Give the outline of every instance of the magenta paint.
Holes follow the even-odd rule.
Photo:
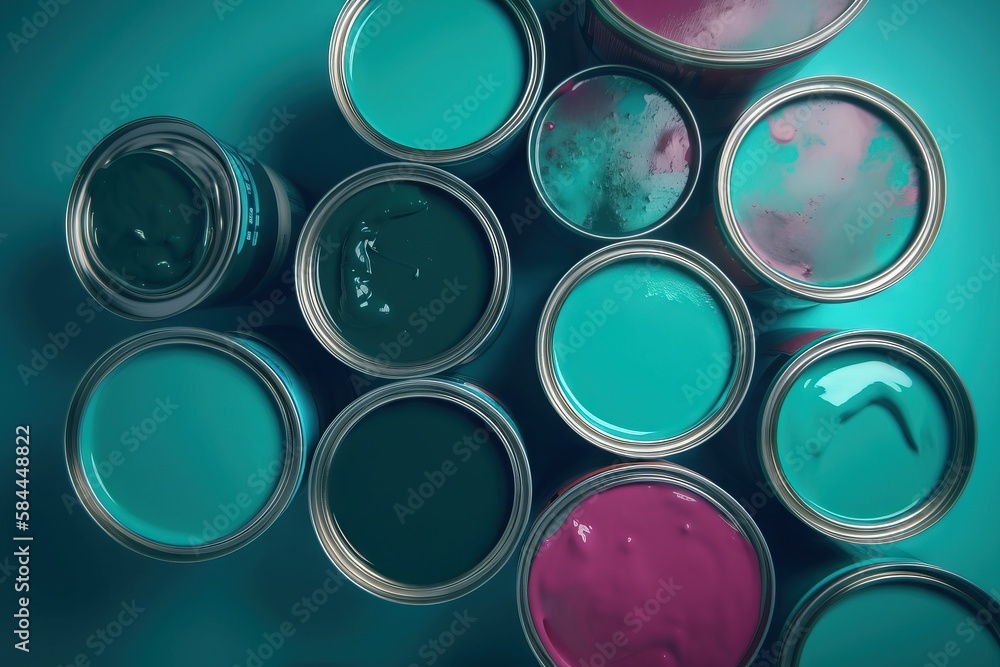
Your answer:
[[[676,483],[654,477],[613,485],[581,497],[572,511],[561,511],[541,542],[528,544],[534,551],[527,580],[526,604],[533,628],[552,666],[561,667],[604,665],[647,667],[654,665],[697,665],[707,667],[737,667],[751,663],[770,615],[768,600],[770,557],[727,517],[710,497],[679,477]],[[684,470],[669,464],[631,464],[596,473],[588,481],[644,470]]]
[[[570,230],[591,238],[620,239],[647,234],[675,219],[684,208],[693,191],[701,169],[701,145],[698,127],[685,101],[667,82],[633,67],[601,66],[579,72],[558,85],[541,104],[529,135],[529,162],[532,180],[541,201],[557,221]]]
[[[851,4],[851,0],[672,0],[668,2],[651,2],[647,0],[611,0],[623,13],[641,26],[667,39],[693,47],[718,51],[754,51],[782,46],[806,38],[831,24],[844,13]]]
[[[598,62],[635,66],[657,74],[679,89],[695,113],[707,149],[730,128],[755,92],[773,87],[790,79],[809,59],[855,19],[868,0],[580,0],[584,4],[582,24],[583,42]]]
[[[921,220],[924,188],[917,151],[886,116],[855,100],[831,96],[793,101],[774,110],[750,129],[737,150],[730,190],[738,227],[756,254],[775,270],[794,280],[820,285],[841,286],[862,282],[888,269],[908,248]],[[759,165],[761,152],[771,158]]]
[[[722,146],[715,184],[715,224],[720,234],[701,233],[705,247],[698,247],[720,265],[749,297],[780,312],[809,304],[846,302],[865,298],[895,285],[920,263],[935,242],[943,220],[947,188],[943,155],[929,127],[911,107],[892,93],[864,80],[838,76],[819,76],[796,81],[769,92],[745,111]],[[719,251],[730,254],[741,271],[719,261]]]

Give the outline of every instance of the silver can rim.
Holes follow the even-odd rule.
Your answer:
[[[622,65],[599,65],[578,72],[568,77],[553,88],[540,104],[531,122],[527,146],[529,170],[533,187],[540,203],[551,216],[564,227],[575,233],[588,238],[611,241],[627,240],[648,235],[662,228],[677,218],[686,208],[698,183],[701,172],[703,150],[700,132],[695,116],[683,96],[667,81],[651,73],[634,67]],[[568,83],[617,74],[647,82],[662,93],[677,109],[687,130],[691,143],[692,164],[689,168],[689,177],[681,196],[671,209],[659,220],[636,231],[620,235],[604,234],[583,228],[566,217],[554,204],[546,194],[538,176],[537,159],[535,148],[544,115],[548,109],[561,95],[561,91]]]
[[[758,455],[767,481],[786,508],[808,526],[832,538],[855,544],[881,544],[895,542],[918,534],[938,521],[957,503],[971,476],[977,450],[977,428],[973,405],[968,390],[955,369],[940,353],[915,338],[894,332],[870,330],[850,330],[826,335],[809,344],[787,361],[769,387],[761,409],[758,431]],[[939,481],[926,500],[886,521],[868,523],[844,521],[826,515],[813,508],[795,491],[782,470],[777,449],[777,423],[783,401],[792,384],[809,365],[827,356],[854,349],[881,349],[891,358],[914,364],[937,388],[949,414],[952,452]]]
[[[258,537],[277,520],[294,498],[305,470],[306,462],[302,417],[290,388],[268,362],[234,336],[193,327],[167,327],[146,332],[126,339],[111,348],[92,364],[75,390],[68,412],[65,434],[65,456],[71,482],[77,495],[87,512],[107,534],[121,544],[142,555],[169,562],[189,562],[209,560],[226,555],[246,545]],[[167,345],[191,345],[205,348],[224,355],[248,369],[262,381],[269,390],[281,415],[285,428],[285,444],[281,472],[274,490],[265,504],[247,524],[232,534],[203,544],[184,546],[167,544],[151,540],[127,528],[101,503],[93,492],[80,459],[79,429],[84,410],[93,392],[101,382],[122,363],[148,350]]]
[[[792,613],[786,623],[781,644],[784,648],[780,660],[780,667],[797,667],[804,645],[803,641],[811,631],[814,624],[824,612],[844,597],[860,589],[883,583],[914,583],[938,588],[960,600],[970,607],[990,609],[999,602],[983,589],[966,579],[947,570],[917,561],[889,560],[851,568],[834,574],[806,596]],[[1000,643],[1000,618],[993,617],[989,625],[996,640]]]
[[[754,364],[755,340],[750,312],[742,296],[730,280],[709,260],[691,249],[671,242],[655,240],[630,240],[609,245],[583,258],[562,277],[551,293],[542,311],[536,338],[536,363],[541,384],[550,403],[567,425],[588,442],[620,456],[636,459],[647,459],[673,455],[700,445],[716,434],[734,417],[750,388]],[[570,404],[557,379],[553,346],[555,324],[563,304],[573,289],[588,276],[615,262],[642,258],[671,263],[689,272],[711,290],[725,312],[730,323],[734,348],[731,355],[732,375],[725,400],[691,429],[671,437],[655,441],[631,440],[607,433],[591,424]]]
[[[529,0],[501,0],[522,30],[528,63],[528,69],[523,91],[518,104],[506,121],[491,134],[471,144],[451,149],[425,150],[400,144],[386,137],[367,122],[354,103],[345,76],[345,59],[348,53],[348,42],[355,23],[370,0],[348,0],[339,13],[332,34],[328,60],[330,80],[336,102],[347,122],[357,135],[377,150],[397,160],[449,167],[469,162],[492,152],[516,135],[526,126],[541,95],[546,61],[545,39],[541,22]]]
[[[391,379],[407,379],[435,375],[467,362],[476,356],[489,344],[504,322],[512,292],[512,266],[509,248],[499,220],[487,201],[466,182],[451,174],[433,166],[413,163],[389,163],[366,168],[342,181],[327,193],[309,215],[297,245],[295,261],[296,291],[300,307],[311,331],[329,352],[354,370],[373,376]],[[493,283],[490,299],[479,321],[463,340],[454,347],[430,359],[407,363],[387,362],[360,352],[342,335],[329,315],[321,294],[317,273],[321,236],[326,223],[333,212],[349,198],[368,187],[395,181],[408,181],[435,187],[458,200],[482,226],[493,258]]]
[[[66,210],[66,236],[69,255],[76,275],[91,296],[116,315],[136,321],[156,321],[187,311],[209,300],[224,279],[237,245],[239,229],[231,222],[242,215],[236,175],[220,142],[202,128],[184,119],[167,116],[152,116],[136,119],[118,127],[96,143],[82,163],[72,184]],[[203,182],[191,174],[207,199],[214,195],[219,201],[206,201],[205,205],[213,209],[209,224],[213,233],[212,246],[202,261],[200,271],[170,292],[145,294],[115,280],[96,258],[89,234],[89,193],[91,181],[100,168],[121,155],[159,144],[166,140],[181,141],[188,148],[200,153],[211,166],[211,181]],[[168,152],[163,153],[181,165],[181,161]]]
[[[742,266],[757,279],[790,295],[818,303],[838,303],[862,299],[884,290],[899,282],[915,268],[929,252],[939,233],[944,216],[947,187],[943,155],[932,131],[912,107],[892,93],[867,81],[850,77],[827,75],[794,81],[778,88],[764,96],[744,112],[725,141],[720,154],[715,184],[717,219],[723,238]],[[893,264],[875,276],[853,284],[832,287],[816,285],[794,280],[773,268],[754,251],[741,232],[733,204],[730,188],[737,152],[748,132],[770,112],[791,101],[821,98],[840,97],[849,98],[875,110],[889,119],[896,129],[902,132],[918,155],[923,177],[926,181],[923,216],[911,243]]]
[[[352,402],[335,418],[321,438],[310,470],[308,495],[310,514],[315,533],[326,555],[343,574],[359,587],[378,597],[391,602],[418,605],[444,603],[464,596],[484,584],[505,566],[514,553],[528,525],[532,499],[531,472],[522,437],[504,408],[475,385],[441,378],[424,378],[400,381],[375,389]],[[329,472],[340,444],[353,427],[370,413],[391,402],[413,398],[429,398],[447,401],[469,411],[484,422],[500,439],[510,462],[513,479],[513,506],[504,532],[490,553],[473,569],[453,580],[430,586],[409,585],[383,576],[365,562],[364,557],[353,549],[337,524],[328,504]]]
[[[771,623],[776,600],[776,579],[772,556],[761,531],[745,508],[723,489],[701,474],[668,461],[623,463],[592,472],[578,479],[548,503],[532,525],[521,550],[516,577],[518,614],[524,634],[538,662],[545,667],[560,667],[558,663],[550,656],[537,632],[528,601],[529,579],[534,558],[544,540],[555,533],[572,512],[590,497],[608,489],[628,484],[648,482],[673,484],[688,489],[710,502],[753,546],[760,566],[761,582],[761,598],[760,617],[755,635],[742,661],[733,667],[749,667],[764,641]]]
[[[742,51],[725,51],[696,47],[668,39],[644,27],[628,16],[611,0],[586,0],[591,8],[598,13],[603,21],[630,41],[657,56],[690,65],[713,68],[757,68],[778,65],[798,59],[820,48],[830,41],[853,21],[863,10],[869,0],[854,0],[837,19],[814,33],[789,43],[765,49]]]

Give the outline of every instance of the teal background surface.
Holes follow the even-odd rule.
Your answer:
[[[339,582],[312,533],[302,494],[280,520],[252,545],[223,559],[192,565],[167,564],[133,554],[105,536],[74,500],[63,458],[63,426],[70,395],[91,361],[122,338],[153,327],[120,319],[91,303],[71,271],[63,235],[65,202],[77,163],[66,147],[94,141],[124,121],[155,113],[181,116],[257,156],[305,190],[309,204],[358,168],[385,161],[352,134],[334,104],[326,69],[329,35],[341,3],[258,0],[182,0],[154,3],[10,0],[0,8],[2,108],[0,156],[5,207],[0,223],[0,342],[0,665],[379,667],[421,665],[496,667],[534,664],[516,618],[513,562],[483,588],[453,603],[425,608],[393,605]],[[1000,6],[969,0],[873,0],[855,23],[807,65],[800,75],[835,73],[865,78],[902,96],[922,115],[942,143],[949,181],[948,204],[941,236],[925,261],[900,284],[861,303],[822,306],[788,316],[757,313],[761,329],[791,326],[887,328],[918,336],[944,354],[965,378],[979,414],[980,452],[970,485],[955,509],[936,526],[903,545],[907,552],[1000,592],[1000,534],[995,518],[1000,502],[1000,412],[996,408],[1000,356],[997,350],[1000,235],[992,194],[1000,177],[995,127],[1000,66],[995,33]],[[532,350],[538,316],[550,289],[571,265],[594,247],[550,226],[535,204],[523,156],[479,188],[494,207],[509,237],[515,266],[515,309],[502,335],[488,353],[461,371],[496,390],[524,431],[539,500],[575,474],[611,460],[570,433],[547,404],[536,377]],[[31,425],[31,655],[13,650],[16,565],[14,553],[15,426]],[[288,283],[265,301],[195,312],[164,322],[231,330],[246,322],[302,323]],[[538,0],[550,54],[546,89],[572,72],[575,25],[558,8],[575,10],[576,0]],[[709,470],[725,450],[725,434],[677,462]],[[22,379],[18,368],[54,339],[64,347],[37,375]],[[37,14],[42,28],[25,28]],[[794,571],[778,583],[792,587]],[[659,236],[672,238],[680,224]]]

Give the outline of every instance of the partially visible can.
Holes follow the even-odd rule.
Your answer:
[[[512,287],[510,254],[504,232],[494,211],[478,192],[457,177],[436,167],[418,164],[383,164],[358,172],[333,188],[310,213],[297,248],[295,273],[298,299],[309,328],[326,349],[348,366],[372,376],[395,379],[431,376],[468,362],[486,350],[502,329],[509,311]]]
[[[970,478],[975,458],[977,426],[970,395],[954,368],[936,351],[912,337],[884,331],[783,330],[765,334],[758,342],[763,362],[748,404],[759,407],[747,412],[743,424],[744,447],[781,503],[797,518],[816,531],[842,544],[884,544],[904,539],[929,528],[954,506]]]
[[[819,667],[848,664],[860,667],[881,667],[885,665],[916,665],[983,667],[1000,664],[1000,593],[988,592],[964,578],[940,568],[910,560],[884,560],[845,568],[832,574],[817,584],[799,602],[788,618],[781,637],[769,653],[760,657],[753,667]]]
[[[537,660],[545,667],[591,664],[639,663],[651,655],[670,664],[722,664],[745,667],[751,664],[767,633],[775,602],[775,577],[771,554],[761,532],[745,510],[725,491],[698,473],[667,462],[634,462],[607,467],[584,475],[555,495],[536,520],[521,551],[517,575],[517,600],[522,629]]]
[[[753,91],[779,84],[792,76],[817,52],[853,21],[866,5],[867,0],[828,0],[824,2],[723,3],[713,0],[690,3],[650,2],[643,0],[583,0],[580,13],[584,41],[595,55],[603,61],[639,66],[659,74],[688,94],[709,134],[731,124],[731,113],[746,102]]]
[[[260,337],[218,333],[202,329],[179,327],[154,330],[125,340],[111,349],[90,367],[75,393],[69,409],[65,435],[66,459],[72,484],[88,514],[116,541],[143,555],[175,562],[200,561],[228,554],[260,536],[288,507],[300,486],[311,450],[319,436],[318,404],[304,378],[288,359]]]
[[[529,169],[539,201],[562,226],[585,237],[602,240],[621,240],[649,234],[673,221],[684,212],[698,182],[703,157],[698,125],[687,103],[671,85],[656,76],[629,66],[600,66],[576,73],[557,86],[542,103],[532,123],[528,143]]]
[[[332,562],[357,586],[388,601],[411,604],[433,604],[455,599],[481,586],[501,569],[517,549],[531,511],[531,475],[522,437],[506,409],[496,398],[471,382],[440,378],[398,381],[368,392],[344,409],[323,435],[309,477],[309,504],[313,525],[321,545]]]
[[[754,301],[792,308],[810,304],[847,302],[871,296],[899,282],[925,258],[938,234],[944,214],[946,187],[943,155],[931,131],[915,111],[896,96],[868,82],[839,76],[823,76],[793,82],[764,96],[743,114],[723,145],[715,183],[715,225],[710,212],[700,221],[697,246],[718,262]]]
[[[545,65],[545,38],[539,18],[528,0],[471,0],[458,4],[447,2],[402,3],[349,0],[342,9],[333,30],[329,54],[329,71],[336,102],[352,129],[372,147],[397,160],[423,163],[444,168],[466,179],[475,181],[496,171],[511,156],[530,119],[541,94]]]
[[[542,312],[537,335],[536,360],[541,384],[552,406],[573,430],[592,444],[619,455],[634,458],[656,458],[681,452],[705,442],[733,417],[745,397],[751,380],[755,345],[749,310],[733,284],[706,258],[682,246],[668,242],[635,240],[617,243],[588,255],[566,273],[553,290]]]
[[[295,189],[263,163],[219,141],[193,123],[173,117],[150,117],[128,122],[99,141],[82,164],[72,186],[66,213],[66,233],[70,257],[77,275],[90,294],[113,313],[134,320],[159,320],[199,306],[242,300],[272,281],[287,257],[292,235],[301,225],[306,213]]]

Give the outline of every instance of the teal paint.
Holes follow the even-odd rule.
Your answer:
[[[415,586],[431,586],[455,579],[474,569],[498,544],[512,515],[514,486],[511,461],[497,434],[470,411],[445,399],[405,398],[382,405],[362,418],[343,438],[330,465],[328,481],[330,512],[352,546],[376,572],[397,582]]]
[[[263,509],[276,487],[284,459],[285,428],[276,399],[250,368],[229,356],[209,348],[188,344],[168,344],[137,353],[111,371],[97,386],[83,410],[79,433],[80,458],[89,484],[100,503],[127,529],[151,541],[177,546],[198,546],[236,532]]]
[[[376,0],[366,4],[348,37],[344,71],[349,94],[360,115],[379,133],[390,140],[407,147],[428,150],[448,150],[472,144],[492,134],[508,120],[521,100],[527,79],[526,45],[523,31],[502,0],[422,0],[418,2],[395,0]]]
[[[855,285],[876,276],[896,264],[910,246],[922,219],[927,186],[921,175],[918,151],[884,112],[844,97],[809,97],[781,105],[751,127],[735,152],[730,189],[738,229],[757,255],[776,271],[803,284],[831,287]]]
[[[555,371],[560,387],[574,409],[593,426],[609,434],[633,441],[652,442],[685,433],[715,411],[725,399],[733,374],[731,321],[714,294],[695,276],[677,266],[653,261],[623,260],[602,267],[578,283],[567,296],[557,315],[553,336]]]
[[[976,625],[974,618],[980,610],[940,588],[912,583],[883,583],[854,590],[836,602],[817,619],[805,638],[798,667],[885,667],[891,665],[911,665],[915,667],[946,664],[950,667],[981,667],[1000,664],[1000,643],[989,630]]]
[[[127,285],[144,290],[164,291],[178,287],[194,274],[205,255],[210,239],[208,206],[197,207],[195,201],[209,201],[193,177],[171,157],[150,151],[142,151],[122,155],[97,171],[90,185],[92,238],[97,259],[108,271],[113,272]]]
[[[333,213],[321,232],[318,274],[321,295],[330,316],[346,340],[360,352],[386,362],[422,362],[448,351],[464,340],[482,318],[491,295],[495,275],[486,232],[472,211],[438,187],[397,182],[370,186],[346,200]]]
[[[664,220],[671,214],[687,190],[692,164],[691,136],[686,122],[669,93],[645,80],[614,69],[610,72],[571,79],[559,87],[536,120],[532,135],[532,174],[548,204],[570,224],[590,233],[611,237],[621,237],[638,234]]]
[[[890,363],[886,351],[852,350],[824,356],[804,370],[788,391],[780,407],[777,423],[777,450],[782,471],[797,494],[813,508],[832,517],[853,521],[875,521],[897,515],[923,502],[928,492],[935,488],[945,472],[950,451],[951,430],[943,398],[925,374],[915,368]]]

